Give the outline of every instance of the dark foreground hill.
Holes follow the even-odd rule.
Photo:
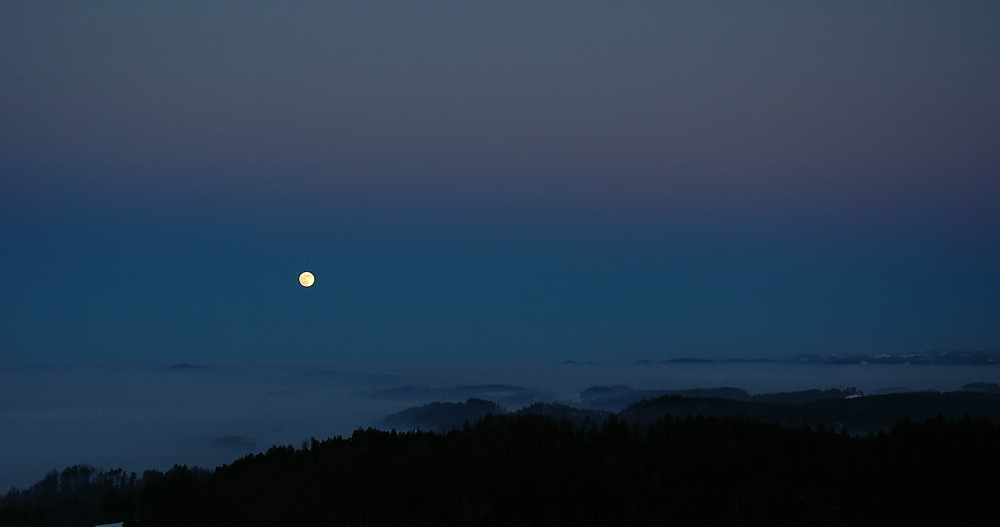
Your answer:
[[[0,501],[0,525],[82,525],[127,520],[142,526],[405,525],[637,525],[748,524],[772,525],[857,524],[973,524],[1000,515],[995,493],[1000,464],[1000,429],[989,420],[967,417],[953,422],[939,417],[922,423],[905,420],[881,434],[857,437],[823,427],[795,427],[719,417],[662,418],[638,427],[613,417],[583,426],[541,415],[490,415],[473,425],[444,434],[358,430],[351,437],[309,441],[300,448],[276,447],[209,471],[178,466],[164,473],[149,470],[139,479],[116,472],[113,480],[80,466],[55,474],[26,491],[13,491]]]

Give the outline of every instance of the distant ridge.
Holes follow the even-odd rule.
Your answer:
[[[709,359],[702,359],[686,357],[670,359],[668,359],[661,362],[665,363],[711,363],[716,361]]]
[[[624,385],[615,386],[592,386],[580,392],[580,399],[579,406],[584,409],[607,411],[619,411],[632,404],[644,400],[654,399],[664,396],[671,395],[692,398],[714,398],[745,401],[754,398],[749,393],[742,389],[730,387],[682,389],[637,390]]]
[[[680,390],[631,390],[626,386],[596,387],[586,390],[589,395],[609,397],[586,400],[579,407],[556,403],[536,403],[512,412],[491,401],[473,398],[461,403],[432,403],[408,409],[388,416],[374,427],[385,430],[421,430],[443,433],[475,423],[489,414],[501,415],[511,413],[515,415],[536,414],[580,424],[589,423],[599,424],[612,417],[643,427],[666,416],[674,418],[713,417],[783,424],[789,426],[821,426],[862,435],[885,431],[903,420],[984,418],[1000,422],[1000,392],[985,391],[1000,388],[996,383],[975,383],[955,392],[917,392],[865,395],[854,388],[810,390],[752,395],[735,388]]]
[[[966,384],[962,387],[961,391],[977,392],[982,393],[1000,393],[1000,384],[989,382],[978,382]]]
[[[824,356],[810,355],[800,355],[793,358],[793,362],[804,363],[835,364],[913,364],[940,365],[951,364],[974,365],[989,365],[1000,364],[1000,350],[964,350],[960,351],[931,351],[918,353],[904,354],[844,355],[832,354]]]
[[[508,410],[494,402],[475,398],[471,398],[462,403],[444,402],[429,403],[420,407],[410,408],[388,416],[378,425],[379,428],[388,429],[409,430],[422,429],[441,433],[460,428],[467,424],[474,424],[489,414],[506,414]]]
[[[738,358],[708,359],[688,357],[679,357],[660,360],[641,359],[633,361],[633,364],[701,364],[724,363],[797,363],[834,364],[915,364],[938,365],[1000,365],[1000,349],[989,349],[987,350],[955,350],[947,351],[935,350],[913,353],[849,354],[845,355],[837,354],[818,355],[812,354],[800,354],[787,359],[764,358]],[[559,364],[595,364],[569,360]]]

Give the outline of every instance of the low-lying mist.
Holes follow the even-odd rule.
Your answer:
[[[51,470],[79,464],[141,472],[146,469],[164,470],[177,463],[211,468],[274,445],[297,445],[305,440],[350,434],[355,429],[379,424],[387,415],[431,402],[462,401],[472,397],[494,401],[511,411],[536,402],[579,403],[581,391],[591,387],[625,385],[639,390],[735,387],[758,393],[852,386],[869,393],[887,389],[956,390],[969,382],[1000,380],[1000,368],[992,366],[836,365],[781,363],[655,363],[601,364],[568,362],[557,364],[413,364],[385,366],[276,364],[72,365],[7,365],[0,369],[0,490],[28,487]]]

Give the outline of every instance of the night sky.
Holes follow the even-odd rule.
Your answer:
[[[891,353],[1000,348],[1000,2],[815,2],[1,2],[0,12],[0,363],[180,362],[619,361],[681,357],[789,357],[801,353]],[[296,279],[306,269],[317,275],[314,287],[302,288]]]

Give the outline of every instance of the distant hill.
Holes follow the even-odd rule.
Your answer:
[[[676,417],[707,416],[779,423],[791,426],[807,425],[843,428],[853,433],[864,434],[887,430],[904,419],[919,421],[939,417],[955,420],[967,415],[1000,422],[1000,394],[964,392],[911,392],[857,397],[827,397],[810,400],[796,400],[792,395],[774,394],[749,401],[737,401],[714,398],[690,398],[670,396],[635,403],[616,415],[620,418],[636,425],[644,425],[668,415]]]
[[[370,397],[383,400],[422,401],[433,400],[444,402],[457,402],[472,399],[480,399],[489,400],[510,408],[519,408],[543,400],[552,399],[552,394],[518,386],[503,384],[484,384],[482,385],[469,385],[441,388],[408,385],[377,389],[366,392]]]
[[[436,402],[412,408],[388,416],[376,426],[382,429],[394,429],[403,431],[412,430],[421,430],[437,432],[446,432],[450,430],[458,429],[468,424],[473,424],[490,414],[507,414],[507,409],[491,401],[473,398],[461,403],[445,402]]]
[[[934,350],[920,353],[898,354],[890,354],[844,355],[833,354],[824,356],[812,355],[800,355],[793,358],[791,362],[798,362],[830,364],[919,364],[933,365],[954,364],[977,365],[1000,365],[1000,350],[975,350],[941,351]]]
[[[632,362],[636,364],[679,364],[746,363],[806,363],[829,364],[899,364],[954,365],[958,364],[971,365],[1000,365],[1000,349],[987,349],[985,350],[934,350],[912,353],[846,354],[848,355],[832,354],[825,355],[803,354],[784,359],[780,358],[727,358],[713,359],[682,357],[659,360],[642,359]],[[572,361],[567,361],[560,364],[595,364]]]
[[[797,426],[804,425],[843,429],[856,434],[864,434],[887,430],[905,418],[918,421],[941,416],[946,419],[959,419],[966,415],[1000,421],[1000,393],[987,392],[988,382],[971,386],[984,388],[978,391],[893,393],[865,396],[855,388],[817,390],[751,395],[742,390],[732,388],[652,391],[632,390],[623,386],[589,388],[582,393],[587,396],[580,408],[561,404],[539,403],[517,410],[514,415],[537,414],[560,420],[567,420],[578,426],[587,422],[602,422],[611,416],[643,427],[663,417],[685,418],[697,416],[740,419]],[[433,403],[405,410],[387,417],[376,426],[381,429],[418,430],[441,432],[461,428],[490,414],[502,415],[509,412],[494,402],[478,399],[470,399],[463,403]],[[608,410],[631,398],[639,398],[618,410]]]
[[[972,383],[964,385],[960,390],[965,391],[987,393],[1000,393],[1000,384],[988,382],[979,382],[977,383]]]
[[[865,394],[855,388],[849,388],[839,389],[833,388],[824,390],[814,389],[789,392],[768,393],[751,396],[751,400],[758,402],[793,403],[806,403],[825,400],[843,399],[861,396]]]
[[[678,395],[686,397],[712,397],[736,400],[749,400],[751,397],[749,393],[741,389],[728,387],[704,389],[700,388],[680,390],[636,390],[623,385],[615,386],[594,386],[581,391],[579,406],[586,409],[609,411],[619,411],[631,404],[642,400],[653,399],[666,395]]]

